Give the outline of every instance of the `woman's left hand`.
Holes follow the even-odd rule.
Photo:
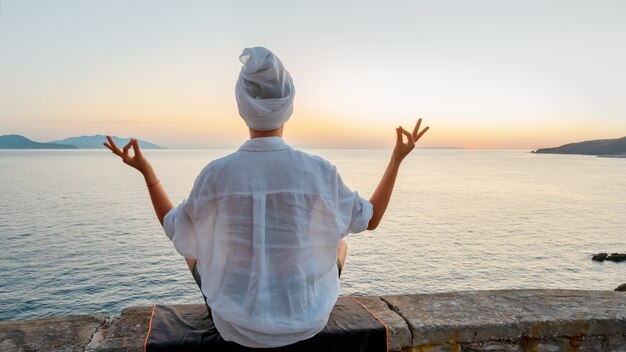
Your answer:
[[[106,136],[108,143],[104,141],[103,145],[113,152],[113,153],[122,158],[122,161],[126,164],[138,170],[145,176],[148,171],[151,170],[151,166],[147,159],[143,155],[139,147],[137,139],[133,138],[121,149],[119,148],[110,136]],[[129,152],[131,147],[132,146],[134,155],[131,156]]]

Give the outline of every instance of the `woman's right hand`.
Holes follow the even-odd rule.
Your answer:
[[[108,143],[104,141],[103,145],[113,152],[113,153],[121,158],[124,163],[136,169],[140,172],[145,176],[148,174],[151,169],[151,166],[147,159],[144,157],[139,147],[137,139],[133,138],[121,149],[119,148],[110,136],[106,136]],[[132,146],[134,155],[131,156],[129,152],[131,147]]]

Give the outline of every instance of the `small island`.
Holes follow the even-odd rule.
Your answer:
[[[570,154],[593,155],[604,157],[613,157],[626,158],[626,137],[621,137],[623,138],[611,139],[593,140],[567,144],[557,147],[538,149],[532,153],[558,154]]]

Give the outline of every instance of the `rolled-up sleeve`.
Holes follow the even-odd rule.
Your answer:
[[[350,190],[343,182],[338,173],[337,176],[337,211],[338,223],[340,226],[341,237],[344,237],[350,233],[358,233],[366,230],[373,214],[373,205],[367,200],[359,196],[358,192]]]
[[[191,203],[187,200],[183,200],[179,205],[171,209],[164,217],[163,226],[165,233],[172,242],[177,252],[186,258],[197,259],[196,246],[196,231],[190,216],[190,207]]]

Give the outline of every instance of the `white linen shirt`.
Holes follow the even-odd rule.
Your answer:
[[[216,327],[224,339],[250,347],[276,347],[291,344],[311,337],[323,329],[339,294],[339,282],[336,262],[338,241],[349,233],[357,233],[366,229],[373,212],[372,204],[346,187],[333,165],[321,158],[293,149],[279,137],[264,137],[247,140],[235,153],[209,163],[198,176],[189,197],[166,214],[163,225],[165,232],[178,252],[185,257],[197,259],[197,266],[202,282],[202,290],[212,311],[212,316]]]

